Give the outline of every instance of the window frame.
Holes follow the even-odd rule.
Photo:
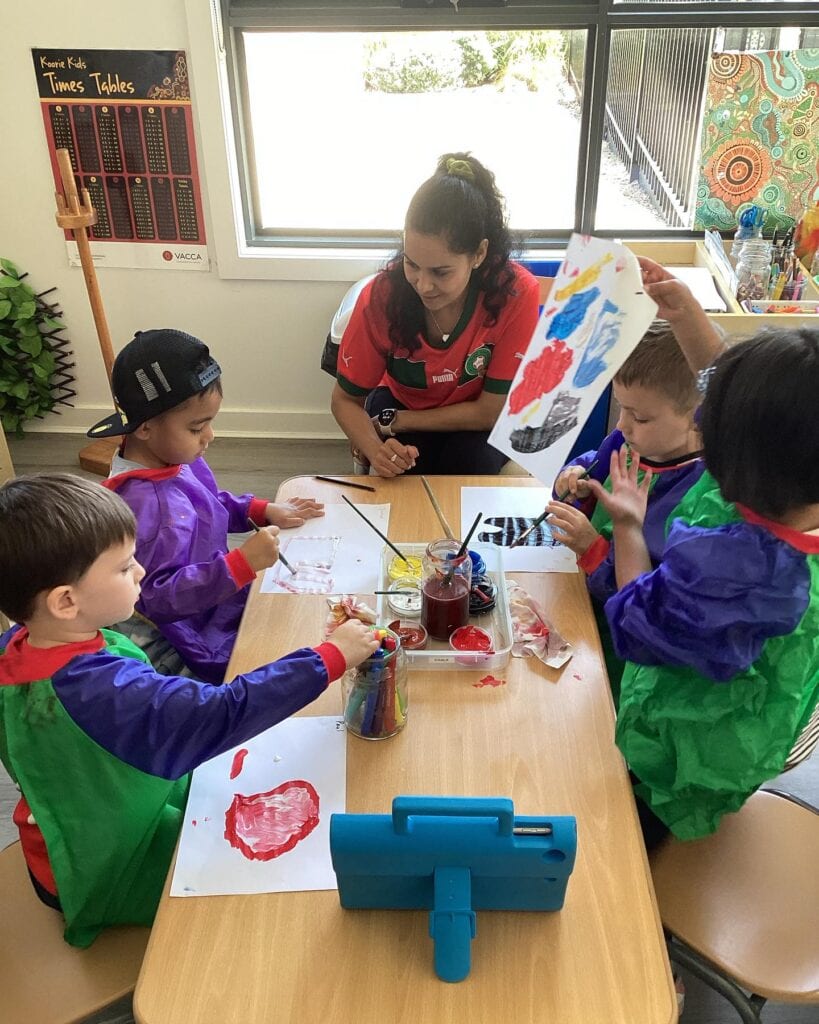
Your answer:
[[[563,0],[503,0],[490,6],[486,0],[461,0],[457,14],[450,0],[402,0],[420,5],[403,7],[401,0],[212,0],[209,11],[199,0],[186,0],[197,94],[202,80],[221,111],[223,135],[218,143],[228,152],[204,154],[209,180],[212,164],[219,163],[218,177],[227,183],[230,197],[233,244],[226,246],[225,210],[213,225],[222,276],[349,280],[374,270],[399,240],[398,235],[363,233],[345,236],[290,237],[256,232],[254,224],[257,191],[249,127],[244,116],[247,109],[241,33],[246,30],[327,31],[465,29],[581,29],[587,32],[573,231],[617,238],[696,238],[702,232],[681,228],[603,230],[595,226],[612,33],[620,29],[785,27],[791,25],[807,28],[819,26],[819,0]],[[542,259],[564,247],[570,231],[545,228],[526,238],[527,253]]]

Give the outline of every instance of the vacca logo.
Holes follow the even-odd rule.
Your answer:
[[[203,258],[200,253],[180,250],[174,251],[168,250],[164,250],[162,254],[163,259],[168,262],[174,261],[201,262]]]

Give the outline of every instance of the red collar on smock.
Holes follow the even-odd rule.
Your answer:
[[[101,631],[90,640],[60,645],[46,648],[34,647],[28,643],[28,629],[22,626],[10,639],[4,653],[0,658],[0,685],[17,685],[49,678],[76,656],[101,650],[106,645]]]
[[[791,546],[806,554],[819,554],[819,535],[801,532],[769,519],[760,516],[748,508],[740,504],[736,504],[736,508],[745,520],[751,524],[761,526]]]
[[[163,480],[171,478],[181,473],[182,464],[158,468],[146,468],[126,471],[115,476],[107,478],[101,482],[104,487],[115,491],[124,483],[131,478],[142,479]]]

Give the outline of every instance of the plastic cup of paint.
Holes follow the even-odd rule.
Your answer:
[[[422,600],[420,580],[414,576],[401,576],[388,585],[387,603],[392,613],[402,618],[417,618],[421,615]]]
[[[396,620],[388,624],[388,629],[397,635],[400,639],[402,648],[406,651],[413,650],[420,650],[426,647],[428,640],[428,633],[424,626],[417,621],[407,620]]]
[[[423,578],[423,565],[420,557],[412,555],[403,557],[394,556],[388,567],[387,574],[390,580],[394,581],[402,577],[411,577],[419,581]]]
[[[494,642],[490,633],[480,627],[469,624],[457,629],[451,634],[449,641],[451,648],[460,655],[455,659],[458,664],[479,666],[494,654]]]

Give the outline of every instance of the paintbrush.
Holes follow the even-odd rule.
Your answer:
[[[288,569],[290,573],[295,575],[295,571],[280,551],[278,554],[278,560]],[[248,517],[247,522],[254,532],[260,532],[261,528],[253,520]]]
[[[395,545],[357,508],[355,504],[350,501],[345,495],[341,495],[343,501],[347,503],[367,524],[396,554],[401,559],[406,561],[405,557]]]
[[[446,536],[451,539],[454,539],[454,535],[444,515],[430,485],[425,476],[421,475],[420,478],[432,505]]]
[[[330,476],[318,475],[314,475],[314,479],[339,485],[373,492],[377,491],[375,487],[370,485],[359,483],[350,482],[350,481]]]
[[[510,548],[518,546],[553,513],[546,510],[534,521],[532,525],[521,534],[511,543]],[[599,462],[596,458],[583,473],[577,477],[577,480],[586,479]],[[562,495],[558,496],[557,500],[563,502],[571,495],[571,491],[567,489]]]
[[[482,512],[479,512],[472,524],[455,557],[454,561],[459,561],[466,553],[468,544],[472,537],[479,523],[482,516]],[[442,581],[443,585],[450,585],[455,573],[455,566],[453,565],[450,571],[444,577]]]

